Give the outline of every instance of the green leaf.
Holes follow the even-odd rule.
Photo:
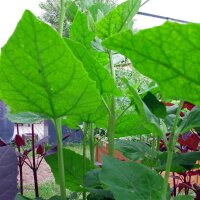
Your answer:
[[[62,198],[59,196],[54,196],[48,199],[49,200],[60,200]]]
[[[82,65],[74,56],[67,45],[56,31],[46,24],[40,21],[29,11],[25,11],[24,15],[18,24],[15,31],[7,43],[2,49],[0,61],[0,85],[1,83],[0,95],[6,104],[10,106],[13,112],[24,112],[29,111],[35,113],[41,113],[53,118],[57,118],[69,114],[74,114],[86,112],[94,112],[100,101],[100,96],[93,81],[89,79],[87,74]]]
[[[186,114],[180,124],[176,131],[176,133],[180,134],[185,133],[190,130],[197,127],[200,127],[200,107],[194,107],[189,114]]]
[[[150,132],[144,126],[144,122],[142,118],[136,113],[130,113],[123,115],[118,119],[116,123],[115,132],[116,134],[114,135],[115,137],[116,138],[128,136],[139,135],[145,134],[149,134]]]
[[[167,115],[166,107],[165,106],[162,102],[158,101],[158,99],[150,92],[148,92],[143,99],[144,102],[152,113],[157,117],[159,118],[163,118],[164,119]]]
[[[137,12],[140,6],[141,2],[141,0],[128,0],[126,1],[115,8],[111,11],[101,20],[97,23],[96,28],[96,32],[98,37],[104,39],[109,37],[117,33],[128,27],[126,26],[129,24],[133,17]]]
[[[132,86],[130,86],[127,79],[124,79],[124,81],[131,93],[131,97],[135,104],[136,104],[138,111],[138,112],[140,116],[143,121],[144,127],[151,132],[156,135],[158,135],[162,136],[163,134],[163,133],[160,127],[159,119],[154,115],[153,114],[148,108],[145,103],[144,103],[139,95]]]
[[[195,166],[196,161],[199,160],[200,154],[200,152],[186,152],[188,153],[178,154],[173,154],[173,156],[171,168],[171,172],[182,172],[193,169]],[[165,170],[167,159],[167,152],[163,152],[165,153],[160,153],[158,156],[159,161],[160,159],[160,166],[156,167],[156,170],[163,171]]]
[[[78,10],[78,8],[75,2],[71,0],[70,0],[66,2],[66,10],[65,14],[67,19],[68,20],[72,22],[74,19]]]
[[[101,13],[103,13],[105,16],[112,8],[112,6],[106,2],[102,3],[103,2],[100,2],[96,3],[90,7],[88,9],[92,16],[95,22],[97,21],[98,10],[99,11],[100,9]]]
[[[77,42],[81,43],[89,52],[91,56],[93,56],[95,60],[99,62],[100,64],[104,65],[108,63],[108,56],[106,53],[97,51],[93,48],[92,43],[93,42],[95,38],[95,34],[91,31],[89,29],[88,25],[89,23],[86,15],[83,13],[79,11],[78,11],[73,23],[70,28],[70,39]],[[100,44],[99,44],[100,46],[102,45]]]
[[[94,39],[95,38],[95,34],[89,30],[88,25],[87,16],[83,13],[79,11],[78,11],[74,20],[74,21],[70,27],[70,39],[71,39],[80,43],[86,47],[88,49],[92,48],[91,47],[91,43]]]
[[[150,200],[161,200],[162,190],[161,190],[163,183],[163,178],[158,174],[154,171],[138,163],[134,162],[123,162],[111,157],[103,157],[103,163],[102,170],[100,174],[100,180],[105,184],[106,184],[113,194],[116,200],[121,200],[125,198],[128,199],[145,200],[149,199]],[[168,199],[170,197],[165,197]]]
[[[83,174],[83,169],[82,165],[83,161],[83,156],[72,151],[68,149],[63,149],[64,159],[65,181],[67,188],[71,190],[72,191],[76,191],[78,192],[83,190],[83,178],[85,174]],[[45,158],[46,162],[48,163],[54,176],[56,183],[58,184],[60,183],[59,178],[59,172],[57,160],[57,153],[49,156],[47,156]],[[86,159],[86,171],[88,171],[92,169],[94,169],[94,167],[91,163],[89,159]]]
[[[96,82],[96,85],[99,90],[101,94],[112,94],[119,95],[120,93],[120,91],[118,90],[113,78],[112,77],[110,73],[93,58],[85,47],[81,44],[72,40],[68,39],[64,40],[66,41],[68,45],[71,49],[75,56],[82,62],[85,69],[88,73],[90,78]]]
[[[31,200],[31,199],[24,196],[20,195],[22,194],[17,194],[17,197],[16,195],[15,200]],[[33,200],[43,200],[45,199],[39,197],[37,198],[32,199]],[[59,200],[60,200],[60,199],[59,198]]]
[[[19,194],[17,194],[15,198],[15,200],[30,200],[30,199]]]
[[[107,128],[108,117],[108,113],[104,105],[102,103],[96,110],[94,113],[89,114],[85,114],[83,113],[79,115],[75,115],[69,116],[64,120],[63,119],[63,124],[64,124],[68,127],[72,128],[76,128],[83,122],[90,123],[94,123],[99,127],[103,128]]]
[[[175,197],[174,196],[173,200],[193,200],[194,198],[194,197],[187,195],[188,196],[184,195],[180,195]]]
[[[142,159],[147,158],[151,157],[151,150],[150,146],[149,146],[143,142],[133,141],[123,140],[119,140],[115,142],[115,148],[122,152],[124,156],[131,160],[135,161],[136,160],[144,160]]]
[[[47,117],[42,115],[38,115],[34,113],[29,112],[25,112],[23,113],[19,113],[15,114],[9,113],[5,116],[12,122],[15,123],[22,123],[27,124],[25,123],[30,124],[36,123],[38,122],[45,119],[49,119]]]
[[[135,68],[140,72],[156,81],[159,85],[164,96],[171,99],[180,99],[184,101],[188,101],[196,105],[200,105],[200,99],[199,95],[200,91],[200,83],[199,79],[200,75],[200,61],[199,57],[200,51],[199,47],[200,43],[200,25],[191,23],[186,24],[182,24],[167,22],[164,25],[149,29],[143,30],[134,35],[130,30],[116,35],[108,39],[103,43],[106,47],[119,52],[129,58],[130,58]]]

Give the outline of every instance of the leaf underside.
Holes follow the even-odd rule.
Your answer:
[[[134,35],[129,31],[118,34],[108,39],[103,43],[106,47],[117,51],[129,58],[130,58],[135,68],[145,75],[155,80],[159,85],[161,89],[161,93],[168,98],[186,100],[195,104],[200,105],[200,83],[199,79],[200,75],[200,57],[199,59],[200,51],[199,47],[200,45],[200,25],[191,23],[185,25],[171,22],[166,22],[164,25],[157,27],[141,31]]]
[[[1,86],[0,93],[1,98],[11,107],[14,112],[22,112],[29,111],[35,113],[41,113],[53,118],[57,118],[67,114],[75,114],[85,112],[93,112],[98,105],[99,99],[100,97],[94,82],[90,80],[81,63],[73,55],[67,45],[55,30],[46,24],[40,21],[29,11],[26,10],[22,18],[19,22],[15,31],[6,44],[2,49],[0,64],[0,82]]]

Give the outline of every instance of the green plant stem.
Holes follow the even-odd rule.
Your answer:
[[[108,133],[109,149],[109,156],[113,156],[114,154],[114,134],[115,126],[116,116],[115,111],[116,101],[114,96],[113,95],[111,96],[110,107],[109,120],[108,129]],[[110,66],[110,71],[112,76],[115,82],[115,72],[114,65],[112,59],[112,52],[110,51],[108,52],[109,56]]]
[[[83,141],[83,181],[86,173],[86,148],[87,136],[88,128],[88,124],[84,122],[83,125],[83,132],[84,136]],[[84,190],[82,194],[83,194],[83,200],[86,200],[86,193]]]
[[[157,136],[157,140],[156,149],[158,152],[160,149],[160,136]]]
[[[95,124],[91,123],[89,125],[89,140],[90,154],[90,158],[92,163],[94,164],[94,151],[95,145],[94,130],[94,125]]]
[[[170,134],[170,139],[168,144],[168,148],[167,153],[168,151],[167,160],[165,172],[165,174],[164,181],[162,191],[162,200],[167,200],[168,181],[171,168],[171,167],[173,156],[174,147],[176,142],[177,137],[176,137],[175,133],[177,126],[180,115],[181,110],[182,108],[183,102],[181,101],[179,105],[179,107],[177,111],[175,120]]]
[[[65,8],[66,10],[65,5],[66,0],[60,0],[60,10],[59,25],[58,31],[62,37],[63,31],[63,26],[65,15]]]
[[[153,135],[153,138],[151,150],[151,164],[153,165],[154,160],[155,156],[155,146],[156,142],[155,135]]]
[[[54,120],[55,125],[56,129],[57,143],[57,147],[58,161],[59,177],[60,182],[60,186],[61,200],[66,200],[66,196],[65,179],[64,162],[63,154],[63,150],[62,133],[62,119],[60,118],[58,118]]]

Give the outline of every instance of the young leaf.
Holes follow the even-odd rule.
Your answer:
[[[11,107],[13,112],[23,112],[27,111],[44,114],[52,118],[57,118],[69,114],[75,114],[85,112],[93,112],[100,101],[100,96],[97,90],[94,82],[90,80],[82,65],[74,56],[67,45],[56,31],[46,24],[40,21],[29,11],[25,11],[24,15],[18,24],[16,30],[3,48],[1,53],[0,66],[0,73],[1,95],[2,99]]]
[[[91,43],[94,39],[95,38],[95,34],[89,30],[88,26],[87,17],[85,14],[79,11],[78,11],[74,20],[70,28],[70,39],[71,39],[80,43],[86,47],[88,49],[92,48],[91,47]]]
[[[83,168],[81,164],[83,163],[83,156],[72,151],[68,149],[63,149],[64,158],[65,174],[65,181],[68,188],[72,191],[81,191],[83,190],[82,185],[83,187],[83,176],[84,176],[83,172]],[[59,184],[59,174],[57,160],[57,153],[49,156],[47,156],[45,158],[46,162],[49,164],[53,173],[56,183]],[[86,159],[86,171],[93,169],[94,169],[94,167],[88,159]]]
[[[130,91],[132,100],[134,100],[134,101],[137,107],[138,111],[138,112],[140,116],[143,121],[144,127],[151,132],[157,135],[163,136],[163,133],[160,127],[159,119],[150,111],[146,105],[142,100],[138,94],[132,86],[130,86],[127,79],[124,79],[124,81]]]
[[[158,174],[154,171],[138,163],[134,162],[126,162],[118,161],[117,159],[109,157],[103,157],[103,163],[102,170],[100,174],[100,180],[105,184],[106,184],[113,194],[116,200],[121,200],[125,198],[127,199],[148,200],[146,199],[156,200],[161,200],[162,190],[161,190],[163,183],[163,178]],[[166,199],[170,199],[167,196]]]
[[[180,134],[185,133],[194,128],[199,127],[200,127],[200,107],[194,107],[190,112],[189,114],[184,117],[179,126],[176,132]]]
[[[97,23],[96,28],[96,32],[98,37],[104,39],[109,37],[117,33],[118,33],[124,29],[128,27],[127,26],[137,12],[140,6],[141,2],[141,0],[128,0],[126,1],[115,8],[111,11],[101,20]]]
[[[70,39],[77,42],[82,44],[89,52],[92,57],[101,64],[105,66],[108,62],[108,56],[107,54],[103,52],[99,52],[95,50],[92,46],[92,42],[95,38],[95,34],[89,30],[87,18],[87,16],[83,13],[79,11],[76,16],[70,28]]]
[[[95,22],[99,20],[96,19],[98,19],[97,14],[98,16],[98,11],[102,11],[100,12],[103,13],[105,15],[110,11],[112,10],[112,5],[106,2],[98,2],[96,3],[90,7],[88,9],[92,16]]]
[[[200,83],[199,79],[200,73],[200,61],[199,57],[200,51],[199,47],[200,41],[200,25],[191,23],[186,24],[182,24],[167,22],[164,25],[149,29],[143,30],[133,35],[131,31],[126,31],[116,35],[108,39],[103,43],[106,47],[117,51],[131,59],[135,68],[140,72],[156,81],[160,87],[163,95],[168,98],[186,100],[196,105],[200,105],[200,100],[199,96],[200,90]]]
[[[15,199],[15,197],[18,192],[17,183],[18,167],[18,163],[16,155],[14,149],[10,146],[3,146],[5,147],[0,147],[0,189],[0,199],[3,200],[8,200]]]
[[[142,118],[136,113],[129,113],[127,114],[122,116],[118,119],[116,123],[115,132],[116,134],[114,135],[115,137],[116,138],[128,136],[139,135],[145,134],[149,134],[150,132],[144,126],[144,122]]]
[[[165,106],[162,102],[158,101],[158,99],[150,92],[148,92],[143,99],[144,102],[152,113],[157,117],[159,118],[163,118],[164,119],[167,115],[166,107]]]
[[[120,91],[117,88],[115,83],[112,77],[109,72],[94,59],[85,47],[81,44],[72,40],[68,39],[64,40],[66,41],[68,45],[71,49],[75,56],[82,62],[85,69],[88,73],[90,78],[96,82],[97,87],[99,90],[101,94],[106,94],[104,93],[111,94],[119,95]]]

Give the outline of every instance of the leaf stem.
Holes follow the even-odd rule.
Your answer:
[[[62,38],[63,32],[63,27],[65,15],[65,8],[66,10],[65,5],[66,0],[60,0],[60,13],[59,22],[59,26],[58,31]]]
[[[164,181],[162,191],[162,200],[167,200],[168,181],[171,168],[171,167],[173,156],[174,147],[177,139],[175,133],[177,126],[180,115],[181,110],[182,108],[183,102],[182,100],[179,104],[179,106],[177,111],[175,120],[171,131],[170,138],[168,146],[168,150],[167,161],[166,165]]]
[[[31,125],[32,133],[32,161],[33,163],[32,168],[34,180],[35,192],[35,196],[36,198],[39,197],[38,181],[37,172],[36,160],[35,153],[35,139],[34,128],[34,124]]]
[[[116,118],[115,109],[116,104],[116,100],[114,96],[113,95],[111,96],[110,107],[109,119],[108,130],[108,135],[109,147],[108,151],[109,149],[109,156],[113,156],[114,154],[114,134]],[[113,62],[112,57],[112,52],[110,51],[108,51],[110,64],[110,71],[112,76],[115,82],[116,77],[115,79],[115,71]]]
[[[94,136],[94,125],[95,124],[91,123],[89,125],[89,138],[90,152],[90,158],[93,165],[94,163],[94,149],[95,145]]]
[[[65,179],[64,162],[63,154],[63,150],[62,133],[62,127],[61,118],[58,118],[54,120],[55,128],[56,126],[57,143],[58,160],[59,177],[60,182],[60,186],[61,200],[66,200],[66,196]]]
[[[86,146],[87,136],[88,128],[88,124],[84,122],[83,127],[83,132],[84,136],[83,141],[83,180],[84,182],[84,178],[86,171]],[[83,191],[83,200],[86,200],[86,193],[87,192]]]

